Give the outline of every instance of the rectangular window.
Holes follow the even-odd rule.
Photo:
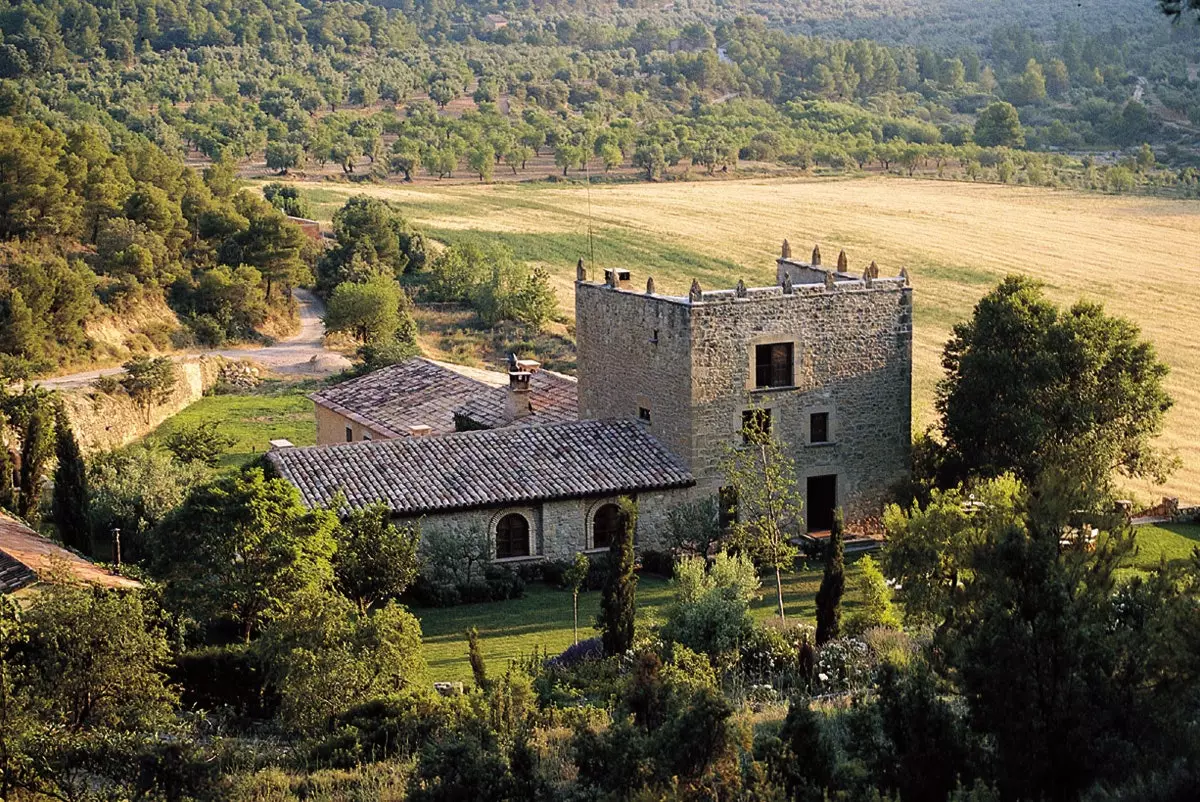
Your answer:
[[[810,443],[825,443],[829,442],[829,412],[819,412],[810,415]]]
[[[353,431],[351,427],[347,426],[345,429],[345,438],[346,442],[353,442]]]
[[[742,431],[743,443],[747,444],[758,438],[769,436],[771,431],[771,409],[752,409],[742,411]]]
[[[646,423],[651,423],[651,414],[649,409],[643,407],[639,407],[639,419]]]
[[[785,387],[794,386],[794,344],[789,342],[757,345],[755,354],[756,360],[756,383],[756,388]]]

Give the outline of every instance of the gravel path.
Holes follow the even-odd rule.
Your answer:
[[[322,341],[324,330],[322,319],[324,308],[320,300],[308,290],[295,289],[292,294],[299,306],[300,329],[298,333],[270,346],[193,351],[171,355],[173,360],[180,361],[205,355],[252,361],[274,372],[310,376],[324,376],[341,371],[351,364],[344,356],[324,348]],[[49,388],[64,388],[88,385],[100,376],[120,373],[123,369],[119,366],[36,380],[36,383]]]

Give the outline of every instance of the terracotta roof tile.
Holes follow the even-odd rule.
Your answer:
[[[323,389],[309,395],[313,401],[375,430],[386,437],[407,437],[411,426],[428,425],[436,435],[456,431],[455,416],[460,410],[479,426],[494,428],[506,425],[505,409],[508,377],[502,373],[449,365],[418,357]],[[560,422],[577,418],[576,380],[548,371],[537,371],[531,382],[531,401],[535,416],[520,421],[523,425]]]
[[[268,458],[281,475],[298,487],[306,505],[324,505],[341,489],[353,509],[381,500],[402,516],[438,511],[691,486],[695,480],[679,459],[654,439],[640,424],[630,421],[574,421],[556,424],[473,431],[439,436],[281,449],[268,453]]]
[[[0,593],[12,592],[35,582],[44,574],[60,565],[71,579],[111,588],[130,588],[141,587],[141,583],[112,573],[43,537],[20,522],[0,514]]]

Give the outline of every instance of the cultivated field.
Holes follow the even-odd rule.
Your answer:
[[[1023,187],[879,178],[845,180],[785,179],[624,184],[595,186],[539,184],[439,187],[435,186],[304,184],[321,218],[328,219],[348,194],[367,193],[398,202],[412,221],[445,242],[481,238],[506,242],[521,258],[545,263],[556,278],[564,307],[570,308],[575,259],[594,253],[595,266],[621,265],[632,269],[636,283],[652,273],[660,291],[684,291],[695,274],[704,287],[733,286],[740,276],[752,285],[772,281],[780,241],[787,236],[796,255],[804,255],[818,241],[829,264],[846,248],[853,272],[875,259],[886,276],[907,265],[916,290],[915,393],[918,427],[930,423],[933,388],[940,374],[939,353],[953,323],[967,316],[978,297],[1007,272],[1023,272],[1045,281],[1056,301],[1090,298],[1139,323],[1173,371],[1168,384],[1178,404],[1169,417],[1165,442],[1180,451],[1185,465],[1162,491],[1200,502],[1200,351],[1192,340],[1200,331],[1200,203],[1094,195]],[[1129,488],[1147,500],[1160,492],[1146,484]]]

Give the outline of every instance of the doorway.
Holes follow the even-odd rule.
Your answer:
[[[829,531],[832,527],[834,512],[837,505],[837,475],[832,475],[808,477],[806,502],[807,514],[807,529],[809,533]]]

